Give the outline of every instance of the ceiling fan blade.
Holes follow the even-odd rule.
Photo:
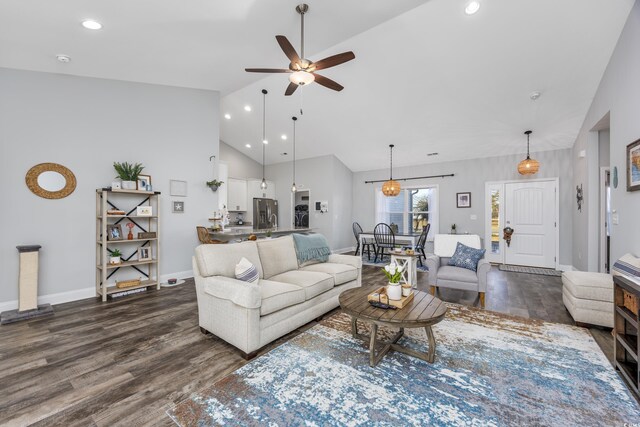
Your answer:
[[[323,86],[336,91],[340,91],[345,88],[344,87],[336,82],[330,79],[315,73],[312,73],[315,78],[315,82]]]
[[[329,68],[352,60],[356,57],[353,52],[349,51],[350,52],[345,52],[325,58],[314,63],[313,66],[315,70],[319,70]]]
[[[296,90],[298,88],[298,84],[291,82],[287,88],[285,92],[285,96],[289,96],[293,94]]]
[[[281,48],[290,61],[295,64],[300,64],[301,60],[295,49],[284,35],[276,35],[276,39]]]
[[[290,73],[291,71],[292,70],[286,69],[280,69],[260,68],[245,68],[246,73],[247,72],[264,73]]]

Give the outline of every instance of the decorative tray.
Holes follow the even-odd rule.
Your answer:
[[[399,300],[389,300],[389,299],[386,293],[386,287],[382,287],[377,289],[372,293],[367,296],[368,301],[375,301],[379,302],[399,308],[403,308],[410,302],[413,300],[415,294],[413,289],[408,296],[404,296]]]

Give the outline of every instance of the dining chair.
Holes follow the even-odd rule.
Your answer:
[[[353,231],[357,244],[355,255],[357,256],[359,252],[360,248],[360,236],[363,232],[362,228],[358,222],[353,222],[352,227]],[[375,254],[376,251],[374,242],[373,242],[365,238],[362,241],[362,249],[361,254],[364,254],[366,248],[368,260],[370,260],[370,251],[372,246]]]
[[[209,234],[209,232],[207,228],[202,226],[196,226],[198,238],[201,243],[204,244],[226,244],[229,242],[215,239],[212,239]]]
[[[374,249],[375,254],[374,263],[377,262],[378,254],[380,254],[381,261],[384,257],[384,252],[385,248],[391,250],[395,248],[395,235],[393,231],[389,225],[385,223],[380,223],[375,226],[374,230],[375,250]]]
[[[431,224],[429,222],[423,229],[421,234],[414,249],[418,255],[418,261],[421,267],[423,265],[423,258],[426,259],[425,248],[426,243]]]

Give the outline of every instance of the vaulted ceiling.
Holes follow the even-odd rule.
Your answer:
[[[572,146],[632,6],[634,0],[481,0],[481,9],[470,17],[463,12],[467,0],[313,1],[306,19],[306,57],[314,60],[350,49],[357,55],[355,60],[321,73],[346,86],[342,92],[335,92],[314,84],[301,88],[291,98],[283,95],[288,82],[286,74],[268,76],[243,72],[244,67],[284,67],[288,63],[273,36],[284,33],[297,48],[299,44],[299,17],[294,9],[298,1],[276,0],[203,1],[155,0],[69,0],[52,2],[45,0],[0,1],[0,66],[16,68],[222,91],[222,114],[230,114],[231,120],[221,119],[221,139],[255,159],[262,161],[262,88],[267,89],[267,163],[290,160],[292,115],[298,116],[298,158],[334,154],[353,170],[381,169],[388,165],[388,144],[395,143],[394,162],[398,166],[525,152],[524,130],[533,129],[532,152]],[[80,22],[90,17],[105,25],[102,30],[92,32],[81,27]],[[55,54],[68,54],[72,61],[65,64],[56,61]],[[534,102],[529,96],[535,90],[542,95]],[[253,107],[251,112],[244,111],[245,104]]]

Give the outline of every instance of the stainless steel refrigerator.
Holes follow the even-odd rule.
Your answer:
[[[277,200],[265,198],[253,198],[253,228],[257,230],[262,229],[274,228],[277,226],[278,218],[278,204]]]

